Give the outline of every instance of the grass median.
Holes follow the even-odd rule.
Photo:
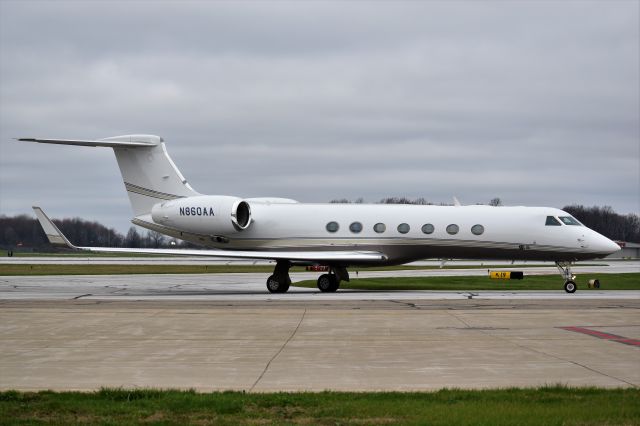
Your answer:
[[[562,385],[528,389],[468,390],[442,390],[435,392],[410,392],[348,393],[344,392],[247,394],[239,392],[199,393],[192,391],[179,391],[106,389],[91,393],[67,392],[22,392],[10,391],[0,393],[0,424],[6,424],[197,424],[237,425],[256,424],[292,424],[343,425],[360,424],[374,425],[404,424],[461,425],[476,424],[499,425],[536,425],[543,424],[566,425],[640,424],[640,389],[567,388]]]

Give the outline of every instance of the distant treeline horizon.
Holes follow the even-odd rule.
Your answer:
[[[66,218],[61,220],[53,219],[56,224],[73,244],[80,246],[95,246],[137,248],[196,247],[182,240],[171,238],[154,231],[146,230],[140,231],[132,225],[126,234],[122,234],[95,221],[88,221],[78,218]],[[586,226],[613,240],[640,243],[640,216],[636,214],[618,214],[609,206],[599,206],[587,207],[575,204],[566,206],[562,209],[576,218]],[[24,249],[53,250],[37,220],[25,214],[13,216],[0,215],[0,247],[4,249]],[[389,197],[380,200],[379,204],[406,204],[433,205],[423,198],[411,199],[403,197]],[[500,198],[494,198],[488,204],[495,206],[502,206]],[[331,203],[352,203],[348,199],[331,200]],[[356,199],[353,203],[363,203],[362,199]]]

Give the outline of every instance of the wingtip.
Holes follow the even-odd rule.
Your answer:
[[[65,246],[70,248],[77,249],[64,235],[53,222],[40,207],[36,206],[32,206],[38,220],[47,238],[52,245],[57,246]]]

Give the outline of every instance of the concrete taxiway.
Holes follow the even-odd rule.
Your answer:
[[[0,277],[0,301],[5,300],[56,300],[181,301],[231,301],[235,300],[252,301],[292,301],[397,300],[490,299],[555,299],[572,301],[578,299],[640,299],[640,291],[580,290],[574,294],[568,294],[562,290],[562,280],[558,278],[558,291],[363,291],[349,290],[348,286],[336,293],[322,293],[314,288],[295,287],[296,281],[317,279],[318,273],[291,273],[294,284],[286,294],[271,294],[266,290],[264,273],[194,274],[51,276],[22,276]],[[460,275],[469,276],[479,273],[486,274],[486,270],[427,270],[421,271],[406,270],[402,271],[372,271],[359,273],[359,277],[424,276]]]
[[[0,277],[0,389],[68,389],[93,390],[102,387],[192,388],[203,391],[230,389],[251,391],[346,390],[430,390],[445,387],[477,388],[563,384],[574,386],[640,387],[640,292],[580,290],[572,296],[563,292],[560,278],[558,291],[534,292],[431,292],[410,291],[384,292],[342,291],[332,295],[293,286],[289,294],[273,295],[266,292],[263,274],[208,274],[204,275],[159,275]],[[318,273],[299,273],[293,279],[314,279]]]

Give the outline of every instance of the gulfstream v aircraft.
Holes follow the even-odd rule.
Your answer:
[[[65,245],[74,249],[103,252],[147,253],[251,259],[267,259],[276,261],[274,273],[267,280],[267,289],[273,293],[286,292],[290,285],[289,269],[293,265],[320,265],[328,267],[329,273],[321,275],[316,283],[322,292],[335,292],[341,281],[349,281],[348,267],[399,264],[427,258],[495,259],[514,260],[544,260],[555,261],[565,280],[564,289],[570,293],[576,292],[576,284],[569,268],[573,261],[600,258],[619,250],[619,246],[607,238],[584,226],[569,214],[559,209],[539,207],[446,206],[363,204],[309,204],[281,198],[242,198],[225,195],[203,195],[194,190],[177,168],[169,156],[162,138],[151,135],[129,135],[96,140],[73,140],[22,138],[21,141],[95,147],[108,147],[114,150],[134,214],[133,224],[209,248],[201,250],[77,247],[71,244],[39,207],[33,208],[51,243]]]

